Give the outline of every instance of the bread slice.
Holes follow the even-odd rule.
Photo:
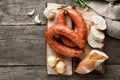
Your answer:
[[[104,33],[101,31],[95,28],[97,27],[94,25],[92,25],[91,28],[90,32],[92,35],[94,39],[95,40],[99,42],[103,42],[105,37]]]
[[[90,33],[87,38],[88,43],[92,48],[96,48],[101,49],[104,47],[104,43],[99,42],[95,40],[94,39],[91,33]]]
[[[65,72],[61,75],[72,75],[73,71],[72,70],[72,58],[69,58],[58,55],[57,53],[53,51],[51,47],[47,44],[46,45],[46,59],[47,59],[51,56],[55,56],[55,57],[60,59],[58,60],[63,60],[65,64]],[[54,67],[49,66],[47,60],[46,61],[46,66],[47,74],[50,75],[58,75],[59,73],[55,71]],[[61,4],[51,3],[47,3],[47,7],[49,7],[49,8],[54,10],[56,13],[56,14],[60,11],[56,9],[61,6]],[[47,24],[47,28],[48,28],[55,24],[56,20],[56,17],[54,20],[51,20],[47,19],[47,23],[45,24]],[[66,24],[70,26],[72,25],[72,21],[71,20],[67,15],[66,20],[67,23]],[[56,16],[57,18],[57,15]]]
[[[103,17],[99,16],[92,16],[92,20],[90,21],[92,21],[95,26],[96,24],[96,28],[100,30],[105,30],[107,28],[105,19]]]
[[[99,15],[91,9],[89,8],[81,8],[80,6],[76,6],[75,9],[82,14],[83,17],[87,25],[88,31],[88,35],[90,33],[90,29],[93,24],[91,20],[92,20],[92,16],[101,16]],[[101,64],[94,70],[100,72],[102,74],[106,73],[105,72],[105,67],[104,63],[102,64]],[[88,42],[86,45],[84,56],[81,57],[82,60],[93,48],[89,46]],[[103,50],[103,49],[102,48],[102,50]]]
[[[104,62],[104,61],[108,59],[108,56],[103,52],[98,50],[92,49],[94,50],[90,50],[92,51],[88,54],[87,55],[79,64],[76,70],[77,73],[84,74],[90,73],[92,71],[98,67],[96,66],[98,66]]]

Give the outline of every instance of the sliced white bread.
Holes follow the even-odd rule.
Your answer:
[[[96,48],[101,49],[104,47],[104,43],[99,42],[95,40],[94,39],[91,33],[90,33],[87,38],[88,43],[92,48]]]
[[[95,26],[96,24],[96,28],[100,30],[105,30],[107,28],[105,19],[103,17],[99,16],[92,16],[92,20],[90,21],[92,21]]]
[[[82,14],[83,17],[86,23],[88,30],[88,35],[90,32],[91,25],[93,25],[93,22],[90,20],[92,20],[92,16],[101,16],[99,15],[91,9],[89,8],[85,8],[87,9],[83,8],[79,7],[81,6],[76,6],[75,9]],[[106,73],[105,72],[105,65],[101,64],[96,68],[96,71],[100,72],[102,74]],[[86,45],[84,56],[82,56],[82,60],[93,48],[89,46],[88,42]]]
[[[107,59],[108,59],[108,57],[104,52],[97,50],[93,49],[92,51],[91,49],[91,52],[87,54],[87,55],[79,64],[76,70],[76,72],[81,74],[85,74],[89,73],[94,70]]]
[[[95,40],[99,42],[103,42],[105,37],[104,33],[101,31],[95,28],[97,27],[94,25],[92,25],[91,28],[90,32],[92,35],[94,39]]]

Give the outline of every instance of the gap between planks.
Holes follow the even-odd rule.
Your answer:
[[[0,67],[34,67],[41,66],[46,67],[46,65],[0,65]],[[106,66],[120,66],[120,64],[106,64]],[[74,66],[72,67],[77,67],[75,66]]]
[[[19,24],[15,23],[17,24],[0,24],[0,26],[7,26],[5,27],[10,26],[45,26],[47,24]]]

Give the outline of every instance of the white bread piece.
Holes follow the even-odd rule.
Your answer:
[[[101,55],[107,58],[108,58],[107,54],[99,50],[93,49],[93,51],[92,49],[90,53],[91,55],[96,53],[97,54]]]
[[[66,68],[65,66],[66,71],[61,75],[72,75],[73,71],[72,70],[72,58],[63,57],[59,55],[47,44],[46,47],[47,48],[46,51],[46,59],[47,59],[51,56],[55,56],[55,57],[60,59],[58,60],[64,60],[64,61]],[[54,69],[53,67],[49,66],[48,62],[46,60],[46,70],[48,71],[46,71],[48,75],[58,75],[58,74]],[[61,4],[51,3],[47,3],[47,7],[48,7],[54,11],[55,12],[57,13],[55,14],[57,15],[58,11],[57,8],[61,6]],[[56,20],[56,16],[57,17],[56,15],[55,17],[53,20],[51,20],[47,19],[47,23],[45,24],[47,24],[47,28],[48,28],[55,24]],[[72,24],[72,23],[71,19],[67,16],[66,18],[66,22],[68,23],[65,23],[69,26],[73,25]]]
[[[88,31],[87,31],[89,35],[90,31],[91,25],[93,25],[92,21],[90,20],[92,20],[92,16],[101,16],[99,15],[91,9],[89,8],[83,8],[79,6],[76,6],[75,9],[82,14],[83,17],[86,23]],[[96,68],[96,71],[100,72],[102,74],[106,73],[105,72],[105,65],[101,64]],[[84,56],[81,57],[82,60],[93,48],[89,46],[88,42],[86,45]]]
[[[87,55],[79,64],[75,72],[82,74],[86,74],[89,73],[94,70],[102,63],[109,58],[108,57],[104,52],[98,50],[92,49],[94,50],[90,50],[92,51],[88,54]]]
[[[104,43],[99,42],[95,40],[94,39],[91,33],[90,33],[87,38],[87,41],[89,45],[93,48],[103,49],[102,48],[104,47]]]
[[[90,20],[94,23],[92,24],[95,24],[97,29],[101,30],[105,30],[107,28],[105,19],[103,17],[99,16],[92,16],[92,20]]]
[[[97,27],[94,25],[92,25],[91,28],[90,32],[93,36],[94,40],[101,42],[103,42],[105,37],[105,34],[101,31],[95,28]]]

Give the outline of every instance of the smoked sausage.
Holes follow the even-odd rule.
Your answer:
[[[83,55],[85,46],[85,40],[87,32],[87,30],[85,22],[81,15],[76,11],[74,9],[70,8],[63,8],[65,9],[61,9],[57,17],[57,19],[56,24],[52,26],[46,30],[46,40],[50,47],[56,52],[61,55],[69,57],[79,57]],[[71,28],[67,26],[66,25],[65,14],[63,13],[66,13],[67,11],[67,13],[73,21],[74,22],[77,29],[77,31],[75,31]],[[61,38],[62,36],[63,44],[59,42],[55,40],[55,35],[59,35]],[[78,48],[75,48],[69,47],[69,45],[70,44],[76,46],[78,46]],[[65,44],[67,44],[68,44],[68,46],[64,45]]]
[[[82,39],[81,38],[78,33],[73,30],[70,28],[64,25],[55,25],[51,27],[46,30],[46,40],[47,42],[54,51],[61,55],[69,57],[78,57],[83,55],[83,50],[81,50],[85,48],[85,41]],[[75,43],[79,48],[79,49],[74,48],[70,48],[58,42],[54,39],[55,35],[61,35],[66,37]]]
[[[86,37],[87,32],[87,28],[84,20],[81,14],[75,10],[71,8],[65,8],[61,10],[60,11],[58,15],[57,22],[57,24],[66,24],[65,20],[66,22],[64,13],[68,14],[75,24],[77,31],[81,37],[81,38],[85,39]],[[61,37],[62,40],[64,44],[70,47],[76,47],[76,45],[71,41],[65,37]]]
[[[61,9],[58,14],[56,22],[56,24],[61,24],[59,25],[63,24],[61,25],[66,25],[66,21],[65,14],[67,14],[67,12],[63,9]],[[71,47],[76,47],[75,43],[72,42],[72,41],[65,37],[64,36],[60,36],[60,37],[65,45]],[[70,26],[69,25],[69,27],[70,27]]]

